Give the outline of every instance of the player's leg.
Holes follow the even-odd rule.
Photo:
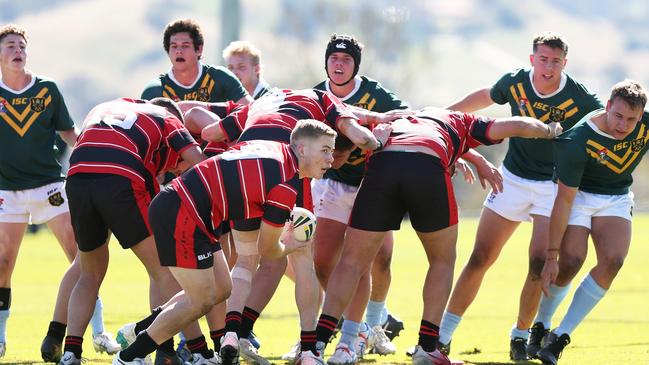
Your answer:
[[[7,344],[6,327],[10,312],[11,300],[11,277],[15,266],[20,244],[27,226],[27,222],[19,223],[11,223],[0,221],[0,358],[4,356]]]

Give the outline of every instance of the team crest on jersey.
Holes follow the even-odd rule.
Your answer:
[[[597,162],[602,165],[606,165],[609,159],[608,154],[608,149],[604,148],[598,151],[598,155]]]
[[[0,100],[0,113],[6,113],[7,111],[7,110],[5,106],[6,100],[2,99],[4,100]]]
[[[209,92],[207,87],[202,87],[197,90],[197,100],[206,102],[209,101]]]
[[[3,198],[0,198],[0,211],[2,211],[5,209],[1,206],[3,206],[4,200]]]
[[[42,112],[45,108],[45,99],[43,98],[30,98],[30,108],[35,112]]]
[[[520,98],[518,104],[519,109],[523,114],[525,109],[528,104],[528,100],[525,98]]]
[[[633,152],[640,152],[645,146],[645,139],[642,137],[631,141],[631,148]]]
[[[369,103],[365,102],[357,102],[359,103],[354,103],[353,105],[360,108],[368,110],[369,106]]]
[[[549,114],[549,118],[550,122],[557,122],[559,123],[565,120],[565,117],[566,111],[560,108],[555,107],[551,107],[550,110]]]
[[[48,197],[48,199],[49,203],[53,206],[61,206],[64,202],[61,192],[56,192]]]

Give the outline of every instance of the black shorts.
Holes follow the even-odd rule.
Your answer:
[[[407,211],[413,228],[419,232],[433,232],[457,224],[458,212],[450,176],[446,168],[437,157],[421,153],[386,151],[373,155],[367,165],[367,170],[358,191],[352,211],[349,226],[361,230],[380,232],[399,229],[402,219]]]
[[[312,212],[314,211],[311,189],[311,178],[304,178],[302,181],[301,189],[298,190],[296,201],[296,206],[304,208]],[[258,218],[254,218],[239,220],[232,220],[232,229],[239,231],[245,232],[258,230],[260,227],[262,219],[261,217],[256,217]]]
[[[80,250],[84,252],[92,251],[105,243],[111,231],[124,249],[131,248],[151,235],[148,220],[148,207],[156,192],[138,186],[126,177],[108,174],[76,174],[68,177],[66,184],[66,191],[70,208],[71,220],[77,244]]]
[[[193,269],[206,269],[213,266],[213,253],[220,250],[220,245],[208,237],[199,227],[182,204],[180,198],[173,189],[165,188],[152,201],[149,210],[151,225],[157,248],[159,259],[162,266],[169,266]]]

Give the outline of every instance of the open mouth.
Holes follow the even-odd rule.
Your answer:
[[[13,59],[12,62],[23,62],[23,59],[21,57],[17,57]]]
[[[185,62],[186,60],[182,57],[178,57],[174,60],[177,62]]]
[[[335,71],[334,69],[334,74],[341,75],[344,73],[343,70],[337,69]]]

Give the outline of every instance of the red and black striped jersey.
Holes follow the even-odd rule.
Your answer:
[[[281,89],[274,89],[260,98],[230,114],[221,121],[220,126],[228,141],[270,140],[289,143],[290,135],[299,120],[306,119],[314,119],[325,123],[335,130],[338,119],[345,117],[358,120],[349,107],[332,94],[326,91],[311,89],[297,90]]]
[[[163,108],[147,103],[143,100],[123,98],[98,105],[89,113],[84,122],[84,126],[70,157],[69,176],[81,173],[115,174],[128,178],[136,184],[142,184],[158,190],[158,185],[153,183],[155,176],[166,169],[174,167],[177,162],[177,155],[189,147],[198,146],[180,120]]]
[[[436,152],[441,160],[447,167],[455,163],[457,159],[469,149],[481,145],[499,144],[502,140],[492,140],[487,137],[487,132],[494,119],[466,113],[434,108],[427,108],[409,117],[396,120],[391,123],[392,131],[386,145],[411,146],[421,146],[429,148]]]
[[[303,187],[298,170],[298,160],[288,145],[279,142],[265,141],[253,141],[239,143],[220,155],[205,160],[191,168],[179,177],[172,181],[171,186],[178,194],[182,202],[202,230],[214,239],[220,235],[218,230],[223,221],[247,219],[260,217],[269,224],[279,227],[285,223],[291,211],[300,197]]]

